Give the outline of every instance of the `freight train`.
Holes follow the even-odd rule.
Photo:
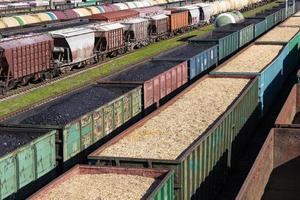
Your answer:
[[[240,72],[229,74],[214,74],[197,79],[208,72],[221,60],[225,59],[254,39],[266,32],[288,17],[282,14],[285,9],[279,5],[266,15],[263,19],[258,15],[256,20],[252,19],[250,24],[245,23],[243,27],[238,30],[228,31],[225,27],[202,37],[192,39],[190,44],[162,54],[152,59],[110,76],[95,84],[70,93],[50,102],[20,113],[1,122],[1,131],[0,140],[6,143],[0,143],[4,149],[0,162],[1,195],[2,199],[12,195],[26,186],[35,183],[47,174],[57,168],[61,170],[70,163],[78,163],[82,158],[86,159],[88,154],[98,146],[126,128],[142,116],[146,115],[146,110],[167,100],[167,104],[145,118],[136,125],[123,132],[88,157],[90,164],[99,165],[133,166],[148,168],[164,168],[174,170],[174,175],[169,174],[163,183],[152,197],[161,195],[161,188],[168,188],[164,195],[181,199],[189,199],[197,193],[202,197],[207,198],[217,191],[224,181],[229,168],[235,163],[240,149],[243,145],[242,141],[248,141],[244,130],[249,130],[267,106],[260,106],[274,100],[274,95],[292,68],[291,61],[296,61],[300,37],[299,30],[294,36],[287,34],[291,38],[281,43],[281,48],[269,63],[265,63],[264,70],[257,73]],[[154,120],[165,116],[171,120],[161,121],[157,125],[167,125],[173,130],[172,137],[158,139],[145,129],[142,135],[137,137],[138,141],[133,143],[125,139],[146,123],[150,123],[149,129],[155,129]],[[193,125],[186,127],[181,123],[191,120],[191,115],[180,116],[196,106],[207,109],[204,113],[199,113],[192,120],[200,119],[208,126],[198,138]],[[177,156],[170,158],[145,156],[141,158],[139,153],[145,152],[140,144],[143,142],[150,147],[146,151],[151,154],[156,151],[166,155],[172,152],[174,145],[170,138],[175,142],[180,139],[182,143],[190,141],[183,147],[178,144]],[[120,156],[100,154],[106,149],[120,142],[123,138],[130,143],[120,146]],[[186,90],[169,102],[168,98],[190,85]],[[165,129],[159,127],[156,133],[162,136],[161,131]],[[181,134],[189,127],[188,136]],[[138,153],[139,156],[131,155],[130,152]],[[128,158],[122,157],[129,151]],[[177,118],[167,117],[171,115],[181,117]],[[216,112],[212,110],[211,105],[217,103],[213,108]],[[223,112],[214,109],[218,106]],[[131,148],[130,151],[124,150],[125,147]],[[220,68],[225,67],[226,61]],[[157,149],[158,145],[164,149]],[[112,173],[116,169],[110,168]],[[222,104],[225,98],[227,103]],[[208,113],[214,115],[209,117]]]
[[[25,85],[29,83],[51,78],[76,68],[101,62],[108,56],[112,57],[146,45],[152,42],[164,39],[210,22],[212,16],[211,9],[208,5],[203,3],[190,6],[163,10],[159,7],[151,7],[108,12],[100,14],[86,15],[84,19],[76,19],[59,23],[51,23],[47,25],[30,27],[17,30],[3,30],[2,35],[13,36],[0,40],[0,52],[1,60],[0,66],[1,70],[0,87],[2,93],[14,88]],[[78,25],[81,27],[51,31],[60,27],[72,27]],[[76,16],[73,11],[65,11],[63,15]],[[53,11],[54,15],[60,16],[59,11]],[[30,34],[36,32],[41,34]],[[49,32],[44,34],[39,32]]]
[[[165,14],[160,14],[143,18],[139,17],[139,12],[134,10],[120,11],[94,15],[90,17],[90,21],[99,21],[108,23],[91,23],[81,27],[58,30],[59,31],[52,31],[47,34],[32,34],[20,36],[14,36],[0,40],[1,54],[1,88],[4,91],[14,88],[18,85],[24,85],[31,81],[50,78],[73,69],[102,61],[107,56],[115,56],[148,44],[151,42],[164,38],[168,38],[170,35],[185,31],[190,27],[189,22],[194,24],[190,25],[195,27],[195,24],[205,23],[204,19],[200,20],[199,15],[194,17],[197,18],[189,21],[189,12],[186,10],[171,10]]]

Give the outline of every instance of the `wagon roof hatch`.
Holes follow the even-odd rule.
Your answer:
[[[48,32],[54,37],[62,37],[66,38],[75,36],[82,35],[90,33],[92,33],[95,31],[87,28],[67,28],[69,29],[65,29],[56,31]]]
[[[109,24],[94,24],[87,26],[87,27],[97,31],[109,31],[118,29],[125,28],[125,26],[119,23],[113,23]]]
[[[156,20],[158,20],[168,18],[168,16],[164,14],[161,14],[157,15],[151,16],[151,19]]]

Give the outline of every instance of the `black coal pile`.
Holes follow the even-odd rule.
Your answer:
[[[171,51],[156,57],[157,58],[171,58],[169,59],[176,58],[191,58],[198,54],[199,54],[215,45],[213,44],[200,44],[202,45],[194,44],[189,44]]]
[[[142,81],[146,81],[172,68],[181,63],[176,61],[175,62],[163,61],[149,61],[144,63],[143,63],[136,66],[113,76],[108,78],[111,81],[131,81],[135,82]]]
[[[41,136],[46,133],[42,131],[40,132],[36,132],[17,130],[0,130],[0,157],[4,156],[5,154],[9,153],[26,144],[32,141],[40,136]]]
[[[231,32],[212,32],[208,33],[202,36],[195,37],[190,40],[195,41],[199,41],[208,42],[210,41],[217,42],[217,40],[218,40],[225,37],[226,36],[232,34]]]
[[[111,101],[115,99],[124,93],[128,92],[132,88],[124,87],[120,88],[112,87],[92,86],[74,94],[63,97],[51,103],[44,105],[33,110],[29,114],[24,113],[25,119],[23,116],[23,120],[21,120],[17,123],[23,124],[46,125],[64,125],[80,117]],[[15,121],[9,121],[13,123]]]

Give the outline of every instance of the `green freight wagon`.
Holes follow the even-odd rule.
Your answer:
[[[77,165],[55,180],[27,199],[32,200],[38,200],[45,197],[49,197],[49,193],[62,185],[62,183],[69,182],[69,183],[77,177],[83,175],[88,178],[91,176],[100,176],[96,178],[102,183],[87,185],[82,184],[81,186],[75,188],[69,187],[68,190],[75,189],[84,195],[89,195],[92,191],[89,191],[85,194],[89,189],[94,189],[94,191],[101,191],[101,184],[104,183],[103,189],[110,191],[108,192],[103,192],[92,194],[93,198],[98,197],[101,199],[108,195],[110,197],[113,195],[115,199],[128,199],[125,197],[137,198],[136,193],[141,194],[144,200],[174,200],[174,173],[175,172],[161,169],[149,169],[127,168],[105,167],[88,166],[82,165]],[[63,198],[70,199],[72,194],[69,193],[65,194],[61,194]],[[146,192],[140,193],[143,187],[139,185],[147,186]],[[154,183],[147,183],[145,179],[153,179]],[[114,180],[118,182],[114,184],[109,184],[107,180],[112,181]],[[105,177],[104,174],[109,174],[111,177]],[[81,182],[88,179],[81,178]],[[126,181],[127,178],[132,181]],[[115,188],[117,183],[119,187]],[[127,187],[131,187],[128,191]],[[113,194],[108,193],[113,191]]]
[[[56,131],[45,129],[19,128],[14,128],[1,126],[0,131],[0,200],[4,199],[15,193],[20,189],[45,175],[56,167],[55,140]]]
[[[215,29],[215,32],[226,33],[224,32],[231,33],[238,32],[239,36],[239,46],[240,48],[252,41],[254,38],[254,26],[253,24],[245,23],[237,23],[235,24],[229,24],[225,26]]]
[[[252,18],[250,17],[245,19],[246,23],[250,23],[254,24],[254,38],[258,38],[260,36],[264,33],[265,33],[267,29],[267,25],[266,20],[265,18]]]
[[[208,44],[217,44],[218,46],[218,51],[219,61],[223,60],[224,59],[232,54],[239,49],[239,32],[230,32],[232,33],[227,32],[221,33],[213,31],[201,36],[195,37],[189,40],[191,43]]]
[[[261,19],[265,19],[267,24],[266,27],[267,32],[269,30],[273,27],[275,26],[275,14],[273,13],[261,13],[259,14],[258,14],[253,17],[250,18],[254,19],[258,18]]]
[[[63,96],[52,101],[10,118],[3,122],[7,124],[21,126],[30,126],[34,128],[47,127],[57,130],[56,140],[57,142],[57,155],[63,162],[67,161],[108,135],[121,126],[140,113],[142,109],[141,100],[141,87],[134,84],[130,85],[122,84],[116,84],[112,85],[106,84],[95,84]]]
[[[191,103],[191,96],[185,98],[185,100],[181,100],[187,94],[192,95],[203,90],[199,89],[194,91],[198,84],[203,83],[206,79],[210,79],[208,84],[214,87],[210,80],[220,81],[225,84],[222,76],[217,77],[213,76],[205,76],[196,82],[187,89],[158,110],[151,114],[149,116],[114,138],[110,141],[88,156],[89,164],[103,166],[107,165],[118,166],[125,166],[149,168],[160,168],[173,169],[175,172],[175,189],[176,199],[181,200],[189,200],[192,196],[197,195],[197,199],[212,197],[222,185],[228,171],[236,157],[239,148],[233,144],[241,145],[241,138],[246,137],[241,130],[249,125],[249,119],[255,112],[258,106],[258,79],[255,77],[249,79],[242,77],[237,79],[231,78],[231,84],[237,84],[237,82],[248,80],[241,90],[236,91],[238,94],[226,109],[220,116],[213,120],[212,124],[206,125],[210,128],[203,128],[203,132],[196,135],[196,139],[182,148],[173,157],[162,157],[162,153],[167,154],[174,151],[177,147],[173,141],[181,145],[181,142],[187,138],[187,134],[191,135],[193,133],[187,133],[185,125],[180,126],[182,122],[189,120],[188,115],[182,110],[193,110],[190,105],[183,106]],[[172,134],[176,134],[176,137],[170,142],[163,140],[159,134],[164,128],[167,122],[167,127],[172,126],[180,127],[179,131],[166,129]],[[164,117],[170,110],[178,108],[178,101],[181,101],[182,106],[177,115],[173,113],[172,122],[169,118],[166,122],[157,121],[159,117]],[[138,129],[143,131],[146,144],[140,145],[141,138],[135,135]],[[123,155],[116,155],[116,149],[112,146],[122,144],[117,151]],[[103,156],[103,152],[110,148],[111,154]],[[144,146],[146,145],[156,145],[153,150]],[[162,142],[166,148],[157,150]],[[219,98],[221,94],[216,96],[207,98]],[[185,116],[185,119],[176,117],[181,115]],[[223,91],[216,90],[217,93],[222,93]],[[177,118],[181,120],[174,124]],[[212,113],[205,113],[206,116]],[[151,120],[151,124],[146,124]],[[148,152],[153,153],[148,156]],[[158,154],[154,155],[158,150]],[[146,156],[140,155],[144,153]],[[130,147],[130,150],[125,150]],[[122,156],[125,154],[129,156]],[[123,140],[124,138],[128,143]]]

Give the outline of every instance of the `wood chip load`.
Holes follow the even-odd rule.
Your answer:
[[[134,200],[140,200],[155,181],[155,179],[150,177],[146,177],[134,175],[116,174],[110,173],[105,174],[79,174],[75,175],[63,182],[59,185],[53,188],[42,198],[39,200],[105,200],[115,200],[119,199]]]
[[[299,26],[300,28],[300,17],[291,17],[289,18],[280,25],[284,26]]]
[[[256,41],[261,42],[288,42],[298,33],[300,29],[296,27],[277,27],[268,32]]]
[[[260,72],[277,57],[283,47],[282,45],[253,45],[243,51],[232,59],[231,59],[218,69],[217,68],[217,72],[238,72],[236,73],[243,72],[256,73]]]
[[[136,158],[159,159],[163,159],[170,160],[175,159],[211,125],[215,122],[220,115],[225,112],[232,102],[238,97],[249,81],[249,79],[237,78],[214,78],[206,77],[187,92],[180,97],[174,102],[156,115],[149,119],[141,126],[134,130],[114,144],[106,148],[97,155],[101,156],[124,157]]]
[[[298,16],[296,17],[300,16],[300,11],[296,12],[293,16]]]

